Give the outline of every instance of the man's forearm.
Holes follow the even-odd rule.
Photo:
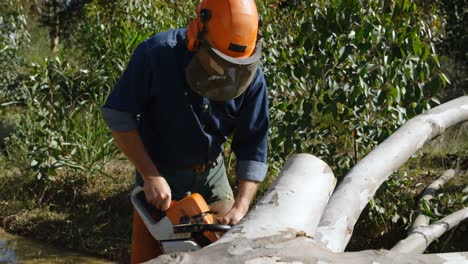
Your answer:
[[[255,197],[258,188],[259,182],[242,180],[239,180],[238,191],[237,196],[233,207],[245,208],[243,209],[248,210],[249,207]]]
[[[116,131],[112,131],[114,137],[117,145],[119,148],[135,166],[142,176],[144,180],[144,185],[143,185],[146,201],[158,209],[164,211],[170,207],[172,197],[171,194],[171,190],[165,179],[160,174],[158,170],[146,151],[140,136],[137,130],[132,130],[124,132]]]
[[[249,207],[253,200],[257,191],[259,183],[254,181],[239,180],[239,186],[238,193],[233,206],[231,210],[225,215],[221,221],[222,224],[228,224],[232,225],[236,224],[247,214]]]
[[[113,129],[112,133],[114,137],[116,143],[119,148],[124,154],[132,163],[140,173],[144,179],[150,176],[159,176],[160,174],[155,165],[150,158],[146,151],[141,138],[137,130],[125,131],[114,131]]]

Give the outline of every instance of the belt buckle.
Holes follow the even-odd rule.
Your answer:
[[[205,171],[206,169],[206,164],[202,164],[204,165],[196,166],[195,168],[195,172],[200,173]]]
[[[219,158],[216,159],[212,162],[210,163],[210,167],[213,168],[217,166],[219,164],[218,159]]]
[[[219,164],[217,158],[216,160],[209,163],[198,166],[195,167],[195,172],[200,173],[206,171],[208,169],[214,168],[215,167]]]

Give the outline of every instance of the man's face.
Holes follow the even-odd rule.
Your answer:
[[[204,54],[199,54],[199,58],[201,66],[202,66],[205,71],[209,76],[220,75],[224,75],[224,71],[222,67],[216,62],[214,58],[205,52],[202,53]]]
[[[212,100],[219,101],[226,101],[235,98],[243,93],[247,89],[255,74],[259,63],[260,52],[256,53],[254,57],[243,59],[238,59],[227,56],[216,50],[207,43],[203,42],[198,49],[186,68],[186,78],[191,88],[197,93]]]

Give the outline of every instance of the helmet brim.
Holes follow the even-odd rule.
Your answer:
[[[262,38],[261,38],[257,40],[256,44],[255,49],[252,55],[246,58],[238,58],[226,55],[217,49],[210,45],[208,45],[213,52],[219,57],[228,62],[239,65],[250,65],[260,60],[262,48],[263,40]]]

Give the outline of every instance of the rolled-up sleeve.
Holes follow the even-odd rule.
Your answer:
[[[232,143],[232,147],[237,159],[237,175],[238,179],[243,180],[257,181],[259,182],[263,181],[266,175],[268,167],[266,163],[267,157],[267,147],[269,124],[268,99],[265,79],[260,68],[254,82],[249,88],[244,100],[244,105],[241,109],[238,122]]]
[[[123,131],[128,131],[137,128],[137,115],[141,114],[150,100],[150,88],[151,66],[147,58],[147,45],[143,41],[135,50],[125,70],[121,76],[113,90],[109,95],[105,103],[101,108],[101,112],[106,123],[112,130]]]
[[[131,113],[118,111],[104,106],[102,107],[101,108],[101,112],[103,116],[104,120],[109,128],[116,131],[128,131],[132,130],[137,129],[137,120],[135,115]]]
[[[255,181],[259,182],[263,181],[265,177],[267,172],[268,167],[267,163],[250,160],[240,160],[237,164],[237,174],[239,179],[244,180]]]

